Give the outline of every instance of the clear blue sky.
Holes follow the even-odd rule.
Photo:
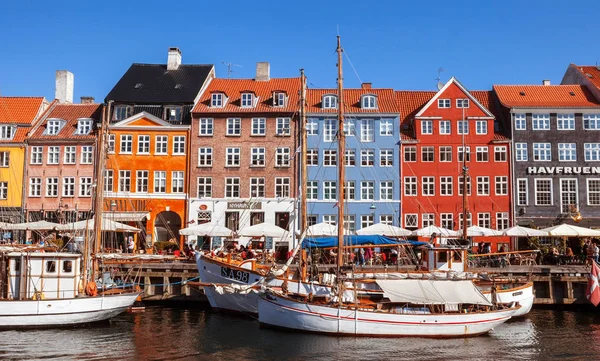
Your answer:
[[[183,63],[215,64],[219,78],[228,76],[223,61],[242,65],[234,68],[233,77],[253,78],[257,61],[271,62],[271,77],[297,77],[299,68],[304,68],[312,87],[335,87],[335,37],[339,28],[342,44],[357,72],[345,61],[345,80],[348,87],[358,86],[361,82],[372,82],[373,86],[412,90],[435,90],[437,68],[443,67],[442,81],[454,75],[469,89],[490,89],[492,84],[540,84],[543,78],[559,84],[569,63],[592,65],[600,60],[598,17],[600,6],[599,0],[563,1],[514,0],[492,1],[363,1],[295,1],[291,0],[265,1],[128,1],[71,1],[3,0],[0,12],[0,30],[4,38],[0,49],[0,94],[8,96],[44,96],[53,100],[55,69],[67,69],[75,73],[75,97],[90,95],[101,101],[132,63],[166,63],[168,46],[178,46],[182,51]]]

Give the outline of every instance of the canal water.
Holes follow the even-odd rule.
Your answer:
[[[137,314],[124,314],[107,323],[66,329],[46,330],[0,331],[0,360],[230,360],[234,361],[253,360],[418,360],[594,360],[600,359],[600,312],[581,312],[534,310],[524,319],[512,321],[494,329],[489,335],[474,338],[441,340],[413,338],[393,339],[339,337],[294,333],[262,328],[257,322],[249,318],[221,314],[205,309],[156,308]]]

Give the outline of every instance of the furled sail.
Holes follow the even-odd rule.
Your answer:
[[[431,304],[472,304],[492,306],[492,305],[470,280],[433,280],[411,279],[405,279],[403,280],[376,280],[377,285],[384,291],[384,296],[396,303]]]

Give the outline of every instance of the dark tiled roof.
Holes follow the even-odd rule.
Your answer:
[[[167,70],[167,64],[138,64],[134,63],[121,78],[106,97],[104,101],[113,101],[122,103],[143,104],[176,104],[193,103],[201,88],[204,84],[214,65],[180,65],[177,70]]]
[[[33,132],[30,136],[30,139],[35,140],[91,140],[95,139],[95,134],[94,129],[96,124],[102,122],[102,104],[54,104],[43,121]],[[66,124],[61,129],[57,135],[42,135],[46,128],[47,120],[52,118],[65,120]],[[94,120],[92,131],[87,135],[75,135],[79,118],[90,118]]]

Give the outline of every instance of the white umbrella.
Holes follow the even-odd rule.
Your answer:
[[[408,236],[412,235],[412,231],[402,228],[391,225],[380,223],[379,223],[366,227],[356,231],[357,234],[362,235],[380,235],[392,237],[399,237]]]
[[[492,236],[501,236],[503,232],[496,230],[492,229],[478,226],[469,226],[471,227],[467,227],[467,236],[471,237]],[[458,232],[459,234],[463,234],[463,230],[459,230]]]
[[[281,238],[285,236],[288,232],[288,231],[275,225],[266,223],[261,223],[253,226],[246,227],[240,230],[238,233],[239,236],[254,237],[272,237]]]
[[[187,236],[206,236],[227,237],[231,236],[232,232],[230,229],[220,225],[212,223],[206,223],[182,229],[178,232],[182,235]]]
[[[517,225],[503,230],[501,231],[502,235],[506,236],[517,237],[533,237],[548,236],[548,232],[542,230],[534,229]]]
[[[13,224],[7,224],[7,227],[4,229],[15,230],[53,230],[61,224],[59,224],[45,221],[41,220],[42,221],[29,222]]]
[[[424,228],[418,229],[412,232],[412,235],[417,236],[425,237],[429,237],[435,234],[441,237],[457,237],[460,235],[458,232],[444,228],[438,227],[433,225]]]
[[[307,230],[307,235],[310,236],[314,237],[325,236],[333,236],[337,235],[338,229],[337,231],[337,226],[331,224],[327,222],[321,222],[308,227]]]
[[[600,237],[600,231],[582,227],[572,225],[564,224],[546,228],[541,230],[548,232],[550,236],[582,237]]]
[[[129,232],[139,232],[140,230],[138,228],[117,222],[106,219],[103,219],[102,224],[102,231]],[[76,222],[56,226],[56,230],[65,231],[79,231],[87,229],[94,230],[95,220],[91,219],[92,220],[84,220]]]

